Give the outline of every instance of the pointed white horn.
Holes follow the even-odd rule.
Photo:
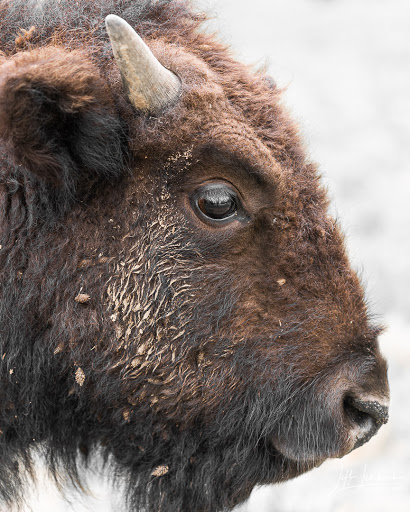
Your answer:
[[[158,113],[176,101],[180,94],[181,88],[181,81],[174,73],[167,69],[159,62],[145,43],[130,25],[123,19],[115,15],[108,15],[105,20],[107,30],[111,43],[115,59],[120,70],[126,92],[130,101],[136,109],[152,114]]]

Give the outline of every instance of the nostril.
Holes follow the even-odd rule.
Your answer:
[[[371,400],[363,400],[350,396],[346,396],[343,403],[345,413],[353,425],[352,436],[355,440],[354,449],[366,442],[379,430],[380,426],[388,421],[388,407],[377,401]]]
[[[368,419],[368,414],[367,414],[354,406],[354,401],[352,397],[347,397],[344,401],[344,410],[349,419],[356,425],[364,426]]]
[[[356,423],[360,425],[367,422],[370,416],[372,421],[379,425],[387,423],[388,419],[388,407],[381,404],[377,401],[367,401],[348,396],[344,401],[344,409],[348,416]]]

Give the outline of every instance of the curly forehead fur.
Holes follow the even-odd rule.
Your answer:
[[[371,324],[359,279],[349,266],[339,226],[327,213],[327,200],[314,164],[308,161],[295,126],[281,104],[280,92],[271,80],[235,61],[227,48],[201,29],[204,18],[185,0],[64,1],[48,0],[39,6],[19,0],[0,2],[0,494],[6,504],[22,504],[26,479],[35,478],[31,454],[40,451],[58,481],[68,477],[81,489],[79,465],[90,464],[94,453],[101,453],[112,479],[125,483],[125,499],[128,510],[206,512],[229,509],[247,498],[255,485],[282,481],[309,470],[326,458],[348,451],[348,433],[341,405],[344,395],[357,387],[378,396],[387,394],[386,366],[377,348],[378,329]],[[121,15],[144,39],[160,62],[179,76],[183,87],[179,101],[154,117],[135,110],[126,97],[103,21],[108,14]],[[192,207],[193,195],[201,185],[217,180],[236,188],[247,211],[247,221],[218,228],[202,223]]]

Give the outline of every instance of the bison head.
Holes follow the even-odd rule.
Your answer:
[[[74,44],[70,15],[63,28],[37,27],[38,38],[21,52],[3,39],[0,84],[0,161],[1,357],[0,426],[2,493],[6,501],[18,496],[19,475],[14,464],[23,457],[28,468],[30,449],[40,445],[52,469],[75,475],[80,451],[87,461],[90,451],[102,451],[113,475],[126,478],[129,509],[211,511],[231,507],[245,499],[256,484],[284,481],[314,467],[330,457],[340,457],[367,441],[387,419],[388,390],[385,364],[376,342],[380,329],[370,321],[359,278],[349,265],[340,228],[328,212],[327,200],[315,166],[306,157],[295,128],[280,104],[280,93],[270,81],[235,62],[224,47],[198,31],[198,19],[181,2],[144,2],[144,10],[129,7],[124,15],[143,32],[156,58],[128,24],[115,15],[106,18],[113,51],[103,27],[101,6],[87,32],[76,17],[79,35]]]

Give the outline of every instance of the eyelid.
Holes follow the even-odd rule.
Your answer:
[[[239,194],[234,186],[229,186],[227,183],[219,181],[220,182],[216,182],[206,183],[196,189],[192,196],[194,198],[198,197],[202,192],[204,196],[209,196],[207,197],[212,198],[212,196],[217,197],[217,190],[221,191],[222,188],[229,198],[235,200],[236,204],[242,206],[242,202]]]
[[[205,186],[214,184],[219,185],[224,185],[230,190],[232,190],[235,195],[240,199],[241,203],[246,202],[240,190],[235,186],[233,182],[225,177],[217,176],[206,178],[206,182],[202,179],[197,181],[199,182],[191,184],[194,186],[190,189],[192,190],[195,186],[193,193],[194,194],[201,190]]]
[[[214,187],[210,186],[206,186],[199,188],[196,193],[200,193],[203,189],[205,193],[208,197],[221,197],[223,193],[225,197],[235,198],[239,195],[230,187],[226,186],[222,186],[218,187],[218,183],[217,185],[216,183]]]

